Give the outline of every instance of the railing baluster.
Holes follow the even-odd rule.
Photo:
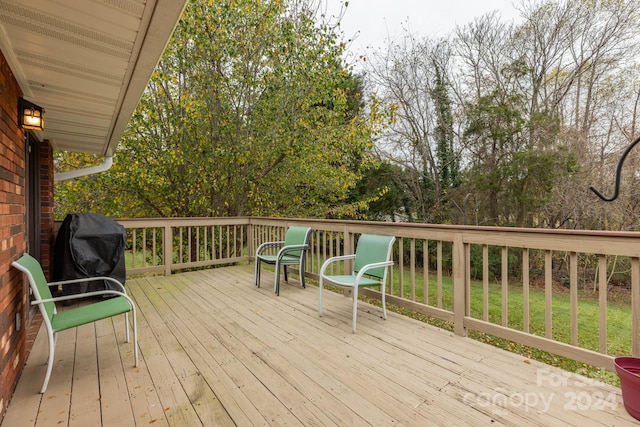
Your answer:
[[[416,288],[415,265],[415,239],[411,237],[410,242],[410,295],[411,301],[416,301]]]
[[[482,256],[483,278],[483,321],[489,321],[489,258],[488,256],[489,252],[489,248],[486,244],[482,246]]]
[[[398,294],[401,298],[405,298],[404,289],[404,239],[400,237],[399,242],[399,258],[398,262],[399,266],[398,271],[399,285],[399,289]]]
[[[187,262],[190,262],[194,260],[192,257],[192,232],[194,227],[189,226],[188,228],[187,226]]]
[[[209,227],[205,226],[202,227],[203,235],[203,258],[205,261],[210,260],[209,241]]]
[[[570,316],[571,338],[571,345],[578,345],[578,258],[576,252],[570,252]]]
[[[219,259],[223,259],[224,257],[224,242],[222,238],[222,225],[218,225],[218,241]]]
[[[199,226],[195,226],[197,227],[194,227],[196,235],[196,243],[195,241],[196,248],[196,261],[200,261],[205,259],[204,258],[202,254],[202,249],[200,244],[201,234],[202,230],[203,232],[203,228]]]
[[[552,296],[553,292],[552,273],[552,252],[548,249],[545,253],[545,337],[551,339],[552,339]]]
[[[181,227],[179,227],[179,252],[178,259],[180,263],[183,262],[183,228]]]
[[[423,244],[423,298],[424,304],[429,304],[429,251],[428,242],[427,238],[422,240]]]
[[[173,256],[173,228],[169,222],[167,222],[164,227],[163,240],[164,245],[163,254],[163,263],[165,267],[165,275],[170,275],[172,270]]]
[[[501,281],[502,303],[502,314],[501,312],[502,326],[508,327],[508,247],[504,246],[501,249],[502,258],[501,261]]]
[[[147,262],[146,256],[147,254],[147,242],[146,237],[147,233],[147,229],[148,228],[144,227],[140,230],[142,230],[142,266],[146,268]]]
[[[442,245],[442,241],[438,240],[437,245],[437,307],[442,309],[443,303],[443,274]]]
[[[137,249],[137,229],[133,229],[132,232],[132,265],[134,269],[136,267]]]
[[[157,266],[157,228],[153,228],[152,243],[152,266]]]
[[[529,322],[530,324],[530,301],[529,303],[530,279],[529,272],[530,268],[529,253],[529,248],[523,248],[522,253],[522,276],[523,298],[523,332],[529,333],[530,327]]]
[[[607,266],[606,255],[600,254],[598,260],[598,283],[599,305],[599,351],[604,354],[608,354],[607,343],[607,286]]]

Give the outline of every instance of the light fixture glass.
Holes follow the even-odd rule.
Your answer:
[[[18,107],[19,116],[18,118],[19,124],[23,129],[40,130],[44,130],[44,109],[41,107],[22,98],[19,98]]]

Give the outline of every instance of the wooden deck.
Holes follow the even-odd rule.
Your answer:
[[[47,350],[46,337],[40,331],[2,426],[212,426],[237,425],[376,426],[563,425],[589,426],[594,425],[626,426],[639,425],[623,408],[619,389],[592,381],[392,313],[385,322],[378,307],[360,304],[357,334],[351,334],[350,299],[327,291],[324,317],[317,316],[318,287],[282,286],[279,298],[273,294],[272,275],[264,273],[262,288],[254,287],[252,266],[241,266],[128,281],[127,286],[138,305],[140,360],[138,368],[133,368],[133,344],[124,342],[123,316],[58,334],[56,361],[46,394],[38,394],[44,375]]]

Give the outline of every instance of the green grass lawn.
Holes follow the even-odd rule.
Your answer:
[[[162,260],[158,255],[155,264],[153,261],[152,251],[148,250],[146,253],[146,266],[162,265]],[[145,261],[142,250],[138,250],[136,253],[135,264],[136,267],[141,267],[145,266]],[[133,256],[131,250],[126,250],[124,254],[125,258],[125,264],[126,268],[133,268]]]

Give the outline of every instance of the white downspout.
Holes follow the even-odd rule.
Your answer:
[[[67,180],[98,173],[103,172],[111,168],[113,164],[113,156],[104,157],[104,161],[101,165],[81,169],[62,172],[54,174],[54,180],[55,182]]]

